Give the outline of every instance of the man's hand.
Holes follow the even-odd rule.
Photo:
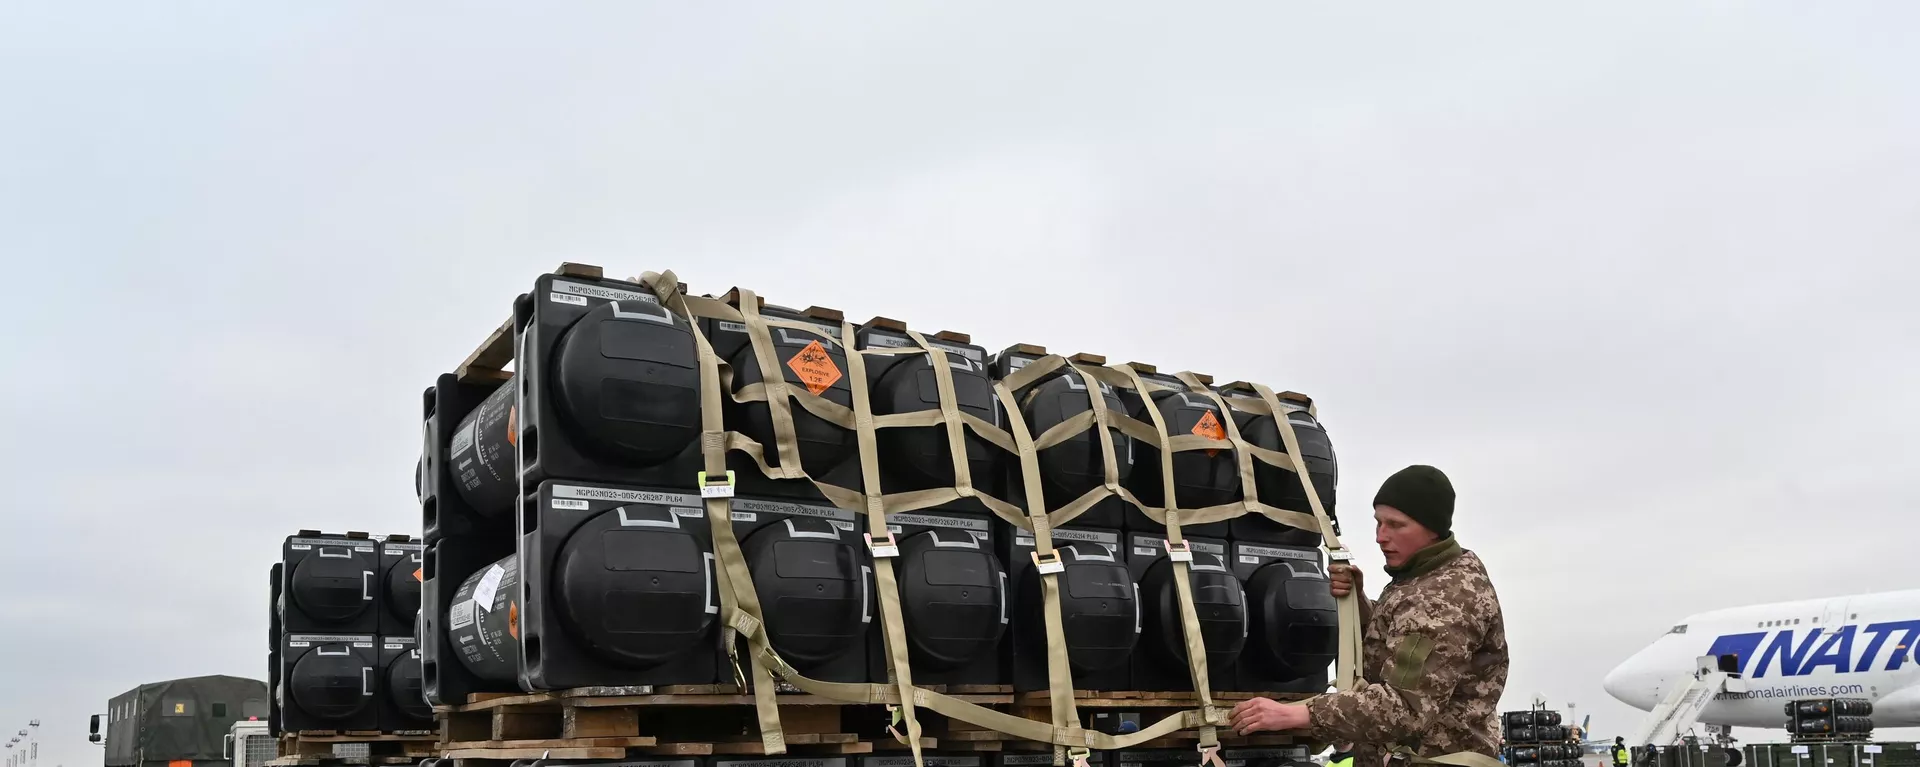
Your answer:
[[[1363,591],[1363,582],[1362,572],[1350,564],[1341,562],[1332,564],[1330,568],[1331,588],[1332,595],[1336,598],[1342,598],[1355,591]]]
[[[1253,698],[1237,704],[1230,714],[1230,726],[1238,735],[1246,735],[1257,732],[1303,729],[1311,727],[1309,708],[1302,704],[1281,704],[1266,698]]]

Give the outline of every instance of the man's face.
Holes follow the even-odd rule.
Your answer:
[[[1402,567],[1413,554],[1438,541],[1438,536],[1400,511],[1389,506],[1376,505],[1374,515],[1376,522],[1376,540],[1389,567]]]

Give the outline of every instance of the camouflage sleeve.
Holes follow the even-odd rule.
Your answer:
[[[1334,742],[1397,743],[1417,747],[1426,732],[1438,721],[1456,688],[1468,676],[1473,648],[1479,637],[1480,622],[1473,613],[1474,598],[1425,598],[1386,619],[1381,638],[1391,648],[1387,668],[1380,669],[1379,682],[1363,683],[1350,690],[1321,696],[1308,701],[1313,734]]]

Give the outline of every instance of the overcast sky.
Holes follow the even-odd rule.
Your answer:
[[[672,267],[700,293],[751,286],[773,300],[968,332],[991,349],[1020,341],[1268,383],[1316,396],[1341,458],[1341,506],[1365,564],[1378,567],[1365,504],[1386,474],[1416,461],[1444,468],[1459,488],[1459,537],[1485,558],[1503,600],[1513,657],[1507,704],[1576,702],[1603,736],[1629,731],[1644,716],[1603,694],[1601,675],[1689,613],[1731,605],[1912,587],[1920,390],[1920,141],[1920,6],[1908,3],[1411,4],[1389,11],[1265,4],[831,4],[543,6],[62,2],[0,7],[0,247],[9,291],[0,343],[7,554],[0,561],[0,733],[41,718],[44,764],[99,764],[84,719],[135,684],[213,672],[265,678],[266,570],[293,529],[419,532],[412,480],[422,388],[461,360],[537,273],[572,259],[626,274]]]

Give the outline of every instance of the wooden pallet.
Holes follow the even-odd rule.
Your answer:
[[[604,687],[529,694],[475,694],[467,704],[439,709],[446,737],[439,746],[444,755],[457,759],[496,760],[530,758],[613,759],[631,756],[765,755],[766,751],[758,733],[753,696],[740,693],[733,685],[684,685],[655,687]],[[839,755],[872,753],[885,735],[885,708],[878,706],[851,706],[807,693],[779,695],[782,728],[789,753]],[[1009,703],[1011,694],[962,695],[976,703]],[[930,737],[922,741],[923,749],[939,745]],[[857,728],[849,726],[863,719],[867,725]]]
[[[466,704],[438,709],[445,737],[438,747],[442,756],[463,760],[564,759],[614,759],[649,756],[766,755],[758,733],[753,698],[731,685],[683,685],[652,687],[605,687],[525,694],[474,694]],[[777,696],[787,750],[798,755],[842,755],[906,751],[909,747],[886,732],[888,714],[883,706],[849,704],[799,692]],[[1049,749],[1048,745],[1007,736],[921,709],[922,748],[961,752],[1033,751]],[[1108,711],[1135,710],[1149,723],[1175,710],[1199,707],[1192,693],[1075,691],[1077,708]],[[945,692],[965,702],[991,706],[1036,720],[1050,721],[1048,693],[1011,694],[1004,685],[950,687]],[[1222,745],[1249,747],[1294,745],[1300,741],[1290,735],[1260,735],[1243,738],[1221,731]],[[1139,745],[1143,748],[1191,748],[1199,733],[1186,730]],[[1215,705],[1230,705],[1261,693],[1216,693]],[[1282,700],[1298,700],[1304,695],[1267,695]]]
[[[437,755],[441,736],[437,733],[394,734],[371,731],[304,731],[284,734],[279,738],[278,749],[281,756],[267,763],[276,767],[319,767],[323,765],[354,764],[408,764]],[[369,752],[366,757],[338,755],[335,751],[336,745],[366,745]]]
[[[514,360],[514,317],[510,316],[485,337],[476,347],[455,369],[455,376],[461,383],[476,384],[492,384],[506,381],[514,375],[504,368]],[[551,273],[555,275],[592,280],[605,279],[605,270],[600,266],[567,262],[559,265]],[[680,286],[682,294],[687,288],[683,282]]]
[[[514,319],[510,314],[505,321],[484,338],[481,342],[455,370],[456,378],[463,383],[496,383],[506,381],[513,374],[503,369],[514,360]],[[600,266],[572,263],[562,263],[552,274],[597,280],[604,278],[604,271]]]

